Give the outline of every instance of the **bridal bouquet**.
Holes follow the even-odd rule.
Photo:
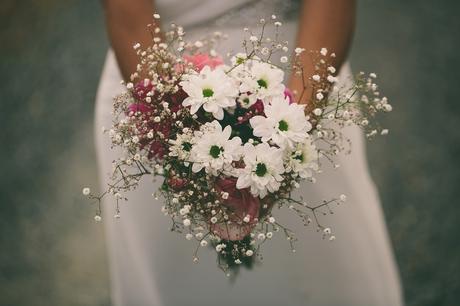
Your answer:
[[[226,36],[218,32],[199,41],[187,42],[183,28],[173,24],[168,32],[162,33],[155,22],[149,26],[152,36],[152,46],[133,46],[139,57],[137,70],[126,85],[126,90],[114,99],[113,126],[107,131],[114,147],[121,148],[123,153],[113,164],[112,182],[104,193],[94,196],[87,187],[82,191],[99,205],[103,196],[112,195],[117,199],[117,219],[120,215],[119,202],[126,200],[125,192],[135,190],[143,176],[161,180],[161,188],[152,191],[155,198],[162,197],[161,211],[172,219],[172,230],[183,234],[186,239],[196,241],[197,245],[193,258],[197,262],[199,248],[210,246],[217,252],[218,266],[226,272],[241,265],[251,266],[255,257],[260,256],[261,246],[279,232],[284,234],[294,250],[295,235],[288,227],[277,221],[274,208],[286,208],[299,215],[305,224],[313,223],[324,238],[335,240],[331,230],[320,222],[318,213],[346,200],[346,195],[340,195],[316,204],[309,203],[308,199],[295,199],[291,193],[302,184],[315,182],[315,174],[321,171],[324,162],[334,164],[334,157],[340,152],[349,150],[349,143],[341,132],[347,125],[357,125],[365,129],[368,137],[387,133],[386,129],[373,127],[370,120],[376,113],[392,111],[386,98],[380,98],[374,75],[359,74],[351,87],[336,87],[336,69],[329,64],[335,55],[324,48],[317,51],[308,51],[301,48],[290,49],[280,38],[281,23],[273,15],[270,21],[261,20],[257,32],[244,28],[241,53],[221,55],[214,48]],[[284,84],[286,73],[303,80],[303,92],[292,93]],[[308,52],[315,65],[315,72],[308,76],[304,71],[301,60],[303,53]],[[95,220],[101,221],[100,204]],[[307,106],[296,102],[308,100]],[[269,27],[273,35],[267,35]]]

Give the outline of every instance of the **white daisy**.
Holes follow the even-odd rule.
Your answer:
[[[196,173],[204,168],[206,172],[215,176],[219,175],[219,171],[232,172],[232,162],[241,159],[241,149],[242,151],[241,140],[239,137],[234,137],[230,139],[232,129],[231,126],[226,126],[222,131],[222,128],[218,121],[213,121],[213,122],[205,124],[200,131],[195,133],[195,144],[191,150],[190,159],[193,162],[192,171]]]
[[[242,108],[248,108],[255,104],[257,101],[257,97],[254,95],[250,95],[243,93],[237,99],[237,100],[239,104]]]
[[[173,156],[186,161],[189,159],[191,150],[193,146],[194,142],[194,138],[192,133],[188,133],[178,134],[175,140],[170,140],[169,142],[171,145],[169,149],[170,150],[169,155],[169,156]]]
[[[244,78],[248,73],[250,64],[253,60],[247,58],[247,55],[244,53],[238,53],[232,57],[231,60],[231,65],[230,67],[226,67],[227,74],[236,80],[238,84],[238,87],[241,82],[240,80]]]
[[[301,143],[296,144],[295,148],[293,149],[287,157],[286,168],[286,172],[292,171],[298,174],[302,178],[308,178],[313,176],[313,172],[318,170],[317,157],[318,157],[315,145],[308,139]]]
[[[232,56],[231,60],[232,66],[235,66],[244,64],[247,59],[247,54],[245,53],[237,53],[236,55]]]
[[[264,198],[268,192],[272,193],[278,190],[283,177],[280,175],[284,173],[283,160],[283,150],[274,147],[270,147],[267,143],[262,143],[256,146],[249,143],[246,143],[243,149],[243,159],[246,167],[240,170],[236,186],[238,189],[242,189],[250,187],[251,193],[255,196],[260,196],[260,198]]]
[[[256,116],[250,119],[250,123],[254,131],[253,132],[255,136],[261,137],[263,142],[271,140],[276,144],[282,148],[288,147],[293,148],[296,143],[304,141],[308,136],[307,132],[313,127],[311,125],[304,115],[304,105],[300,105],[296,103],[289,104],[289,100],[286,98],[276,98],[268,105],[266,105],[264,110],[266,117],[262,116]]]
[[[201,70],[199,74],[195,74],[187,75],[180,85],[189,96],[183,101],[182,105],[191,107],[190,112],[193,114],[197,112],[202,105],[204,110],[213,114],[214,117],[219,120],[223,119],[224,115],[223,109],[237,105],[235,100],[238,95],[238,89],[233,79],[227,76],[222,68],[218,67],[212,70],[208,65]]]
[[[251,61],[251,66],[247,68],[245,75],[241,80],[240,92],[245,93],[249,93],[265,103],[269,103],[274,97],[283,97],[285,88],[283,84],[284,72],[280,69],[270,64],[256,61]]]

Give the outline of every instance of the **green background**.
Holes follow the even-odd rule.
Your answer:
[[[109,305],[108,273],[102,226],[93,222],[94,208],[86,204],[81,194],[81,186],[98,184],[93,141],[94,98],[108,42],[105,35],[102,6],[99,1],[57,0],[25,1],[3,0],[0,6],[0,289],[0,306],[51,305]],[[395,111],[384,119],[384,125],[391,127],[391,136],[374,141],[367,147],[373,177],[379,187],[388,224],[403,282],[407,305],[458,305],[460,294],[459,192],[460,170],[457,160],[460,155],[460,105],[458,101],[459,38],[460,20],[457,15],[460,10],[459,1],[363,0],[359,2],[358,25],[351,59],[354,70],[373,70],[379,74],[381,87],[394,106]]]

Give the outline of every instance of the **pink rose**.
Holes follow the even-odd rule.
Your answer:
[[[192,63],[195,68],[197,71],[201,71],[205,66],[209,66],[212,69],[220,65],[223,65],[223,61],[221,57],[218,56],[212,57],[205,53],[198,53],[194,55],[185,55],[184,58],[186,62],[191,63]]]

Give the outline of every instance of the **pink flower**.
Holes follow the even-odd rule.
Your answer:
[[[232,178],[218,180],[216,186],[217,192],[224,192],[228,193],[228,198],[222,200],[224,205],[228,207],[232,213],[230,217],[231,224],[221,223],[212,224],[210,228],[212,232],[213,232],[223,239],[235,241],[241,240],[248,235],[257,224],[257,218],[259,217],[260,205],[260,199],[251,195],[249,189],[243,189],[241,190],[236,188],[236,179]],[[246,217],[250,217],[248,222],[243,221]]]
[[[170,108],[172,112],[176,113],[181,109],[183,108],[182,104],[183,100],[187,97],[187,95],[181,88],[175,93],[170,95],[166,95],[164,98],[164,100],[171,104],[170,105],[169,108]]]
[[[132,113],[136,113],[139,112],[144,115],[145,114],[151,113],[153,110],[151,106],[144,103],[134,103],[128,106],[128,114],[132,112]]]
[[[253,111],[255,114],[260,115],[264,115],[264,105],[262,101],[261,100],[257,100],[255,104],[252,105],[249,109]]]
[[[218,56],[212,57],[205,53],[198,53],[194,55],[185,55],[184,58],[186,62],[191,63],[192,63],[195,68],[197,71],[201,71],[205,66],[208,66],[213,69],[219,65],[223,65],[223,61],[221,57]]]
[[[165,155],[166,153],[166,149],[163,143],[159,141],[154,141],[150,144],[149,151],[149,152],[147,156],[150,159],[156,158],[161,160]]]
[[[243,115],[239,117],[238,116],[238,120],[236,124],[239,125],[246,123],[253,117],[259,115],[264,116],[264,105],[262,101],[263,100],[257,100],[253,105],[249,107],[247,112]]]
[[[154,158],[161,159],[164,157],[167,151],[166,147],[163,141],[157,140],[152,141],[148,140],[146,141],[151,143],[150,144],[148,158],[150,159]],[[165,122],[158,123],[154,123],[150,122],[150,127],[153,131],[160,132],[164,135],[165,139],[168,139],[170,135],[172,123],[169,121],[163,121]]]
[[[136,83],[132,91],[133,96],[137,101],[141,102],[145,102],[145,98],[146,98],[148,93],[151,92],[153,93],[154,87],[153,89],[153,84],[149,81],[147,81],[143,80]]]
[[[289,104],[295,103],[294,98],[292,91],[288,88],[286,87],[284,91],[284,97],[289,99]]]
[[[140,138],[139,145],[140,149],[147,149],[148,153],[147,157],[150,159],[154,158],[158,159],[162,159],[166,153],[166,149],[165,145],[162,141],[150,139],[147,135],[150,130],[157,132],[161,132],[167,138],[169,137],[172,123],[166,120],[162,122],[157,123],[152,120],[152,114],[154,110],[153,106],[143,103],[134,103],[130,105],[129,104],[127,112],[129,116],[135,114],[136,121],[136,125],[138,132],[137,136],[141,137]]]

